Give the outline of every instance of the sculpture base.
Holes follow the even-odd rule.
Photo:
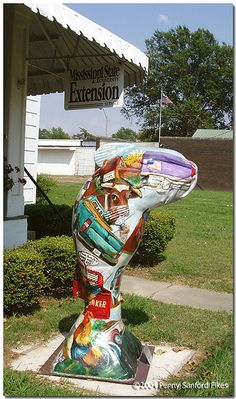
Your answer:
[[[103,381],[90,378],[75,378],[75,376],[65,379],[70,386],[79,390],[83,389],[90,392],[97,392],[103,395],[124,397],[143,396],[155,396],[157,391],[163,382],[168,378],[177,374],[186,363],[193,357],[195,352],[184,347],[177,350],[173,347],[167,345],[163,343],[156,346],[150,367],[144,361],[145,375],[148,367],[149,369],[147,377],[141,377],[141,381],[140,385],[136,384],[124,383],[121,381],[114,381],[109,380]],[[11,369],[18,371],[31,371],[48,380],[53,382],[58,382],[63,378],[64,379],[63,375],[56,374],[52,375],[50,369],[52,363],[49,364],[49,368],[45,370],[45,365],[49,360],[48,358],[59,346],[64,341],[62,336],[58,335],[47,342],[27,345],[16,348],[12,348],[12,352],[18,355],[11,361]],[[137,368],[135,378],[139,380],[139,367]],[[143,381],[149,382],[143,390]],[[43,374],[39,371],[42,367],[44,370]]]
[[[137,361],[137,367],[135,377],[129,379],[123,380],[125,379],[103,378],[98,376],[80,375],[72,374],[63,372],[61,373],[53,371],[53,365],[57,357],[63,348],[64,342],[61,343],[61,344],[48,359],[40,369],[39,374],[51,376],[75,378],[79,379],[96,380],[101,381],[114,382],[124,384],[131,384],[144,382],[146,381],[150,366],[150,362],[154,353],[155,346],[149,345],[143,345],[143,349],[140,357]]]

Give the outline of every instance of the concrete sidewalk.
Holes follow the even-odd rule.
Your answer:
[[[162,302],[170,304],[182,305],[187,306],[215,311],[225,311],[229,312],[233,310],[233,295],[231,294],[206,290],[207,289],[195,288],[174,284],[167,282],[161,282],[124,275],[122,279],[121,287],[121,291],[125,293],[133,294],[145,297]]]

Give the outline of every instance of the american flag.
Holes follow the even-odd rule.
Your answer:
[[[165,105],[173,104],[172,100],[167,96],[163,93],[162,94],[162,104],[167,104]]]

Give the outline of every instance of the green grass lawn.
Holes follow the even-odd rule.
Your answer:
[[[217,388],[217,397],[232,393],[232,316],[224,312],[215,312],[194,309],[187,307],[165,304],[132,295],[126,295],[122,308],[122,314],[129,329],[142,340],[154,344],[165,342],[176,346],[192,348],[199,351],[204,360],[200,363],[191,368],[191,373],[177,377],[184,381],[200,380],[205,381],[222,381],[229,384],[229,390]],[[54,299],[45,299],[41,309],[30,315],[18,317],[11,317],[4,323],[5,335],[5,362],[9,358],[11,349],[17,346],[46,340],[55,333],[68,331],[73,322],[82,308],[82,301],[76,298],[67,298],[59,301]],[[68,396],[61,392],[62,387],[55,386],[51,383],[43,383],[37,380],[32,373],[16,373],[7,369],[4,383],[6,396]],[[204,396],[212,396],[216,391],[210,388],[204,392]],[[175,396],[189,396],[189,390],[182,390],[180,395],[178,390]],[[201,396],[200,391],[196,389],[192,391],[195,396]],[[77,395],[73,393],[69,396],[84,396],[86,393],[77,392]],[[158,395],[167,396],[166,392],[162,390]],[[52,394],[48,394],[50,388]]]
[[[203,288],[219,291],[232,292],[233,258],[233,194],[230,192],[218,192],[204,191],[196,189],[186,198],[177,202],[160,208],[163,211],[169,212],[173,214],[176,220],[176,233],[174,238],[168,245],[166,252],[166,260],[149,269],[149,278],[156,280],[170,281],[174,283]],[[72,205],[82,185],[78,184],[59,183],[50,195],[50,199],[56,204],[65,204]],[[139,272],[136,268],[133,272],[136,276]],[[158,212],[157,208],[153,212]]]
[[[232,377],[229,377],[229,370],[233,370],[233,361],[232,357],[233,349],[233,341],[232,337],[228,336],[219,348],[216,348],[209,357],[204,360],[194,368],[191,369],[191,361],[188,373],[190,374],[186,379],[186,375],[183,374],[177,377],[170,377],[165,383],[171,384],[172,383],[179,383],[179,389],[162,388],[158,393],[158,396],[172,397],[192,397],[196,396],[205,397],[212,396],[216,397],[223,396],[228,397],[233,396],[233,384]],[[195,387],[197,382],[199,388]]]
[[[197,381],[210,385],[205,389],[198,388],[162,389],[156,396],[176,396],[180,397],[201,396],[224,396],[228,397],[233,395],[232,315],[225,312],[216,312],[160,303],[152,300],[131,295],[125,295],[125,300],[122,307],[122,314],[129,329],[142,340],[154,344],[165,342],[175,346],[192,348],[197,351],[197,357],[177,376],[167,380],[168,383],[177,382],[193,385]],[[231,292],[232,288],[232,193],[224,192],[212,192],[196,190],[188,197],[180,201],[161,208],[162,211],[171,212],[176,218],[176,233],[174,239],[169,243],[166,253],[166,260],[151,269],[151,277],[158,280],[162,280],[215,290]],[[82,301],[76,298],[67,298],[59,300],[49,298],[41,300],[41,309],[29,315],[9,317],[4,324],[5,363],[6,367],[4,375],[4,392],[5,396],[45,397],[50,396],[68,396],[75,397],[88,395],[88,392],[76,390],[68,386],[64,381],[60,384],[39,379],[32,372],[17,372],[9,369],[10,360],[12,355],[11,349],[21,345],[48,340],[52,335],[68,331],[83,306]],[[59,183],[49,196],[54,203],[72,205],[82,184]],[[211,381],[228,384],[228,387],[220,389],[211,387]]]
[[[72,206],[74,203],[76,197],[80,190],[82,186],[81,182],[77,184],[65,183],[57,183],[57,186],[51,191],[50,192],[49,197],[53,204],[61,205],[64,204]]]
[[[158,280],[170,281],[172,282],[219,291],[232,292],[233,279],[233,195],[229,192],[215,192],[195,190],[186,198],[178,202],[165,206],[162,209],[173,214],[176,220],[176,233],[174,238],[168,245],[166,252],[166,260],[158,265],[152,273],[152,278]],[[154,212],[158,212],[157,208]]]
[[[57,383],[46,380],[41,377],[40,378],[35,376],[34,373],[29,372],[19,372],[6,368],[4,371],[4,395],[12,397],[71,397],[92,396],[90,395],[96,396],[96,393],[90,393],[78,388],[74,388],[63,380]]]

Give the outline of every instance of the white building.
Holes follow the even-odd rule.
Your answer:
[[[38,162],[37,173],[44,173],[54,175],[76,175],[80,176],[89,175],[93,173],[95,169],[94,154],[96,150],[96,146],[90,147],[82,147],[82,140],[64,139],[40,139],[38,142]]]

